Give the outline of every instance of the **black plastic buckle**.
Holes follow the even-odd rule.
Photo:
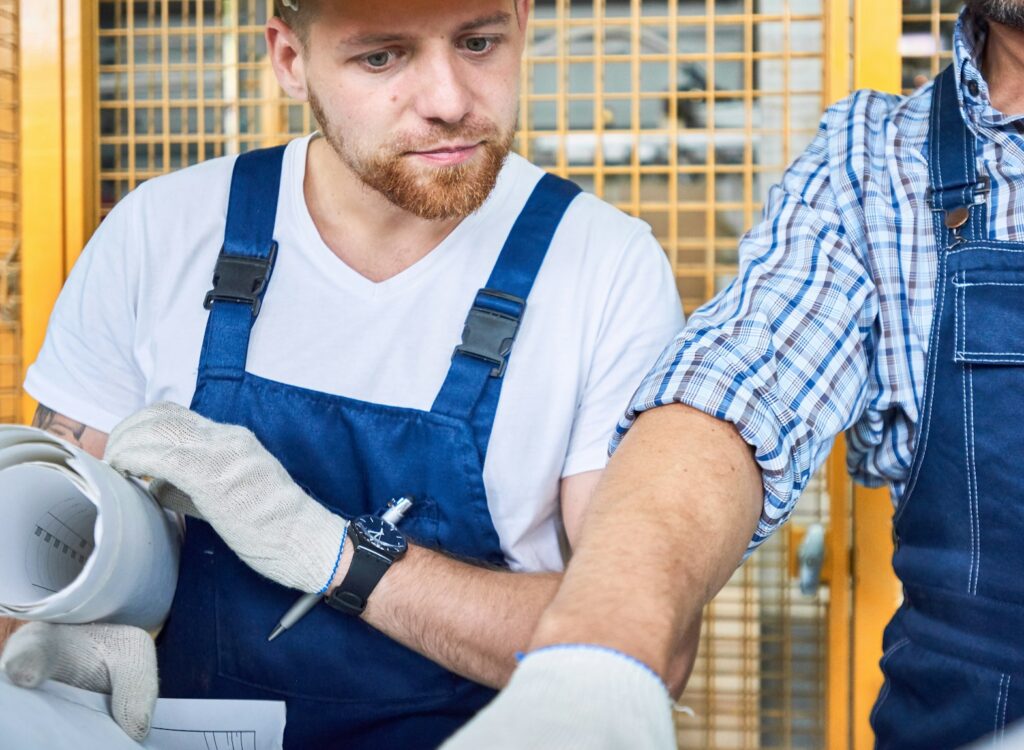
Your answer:
[[[455,349],[455,354],[462,354],[489,362],[495,366],[490,377],[503,378],[507,364],[507,359],[518,331],[526,303],[524,299],[497,290],[481,289],[479,294],[515,303],[519,308],[518,314],[513,316],[499,311],[474,304],[469,314],[464,328],[462,344]]]
[[[276,242],[271,244],[269,256],[264,258],[231,255],[222,250],[215,268],[213,280],[213,288],[208,292],[204,301],[204,306],[207,310],[211,309],[214,301],[227,301],[250,304],[253,317],[258,316],[261,308],[263,294],[265,290],[276,258],[277,246]]]

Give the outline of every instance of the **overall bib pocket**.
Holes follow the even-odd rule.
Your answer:
[[[956,271],[952,278],[955,295],[955,338],[954,361],[959,363],[985,365],[1019,365],[1024,363],[1024,269],[1017,271],[1002,269],[972,269]]]

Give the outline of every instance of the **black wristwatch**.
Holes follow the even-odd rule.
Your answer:
[[[359,616],[365,609],[370,595],[380,580],[394,562],[404,555],[408,547],[406,539],[395,525],[378,516],[365,515],[354,518],[350,523],[348,534],[354,545],[354,555],[348,572],[342,582],[326,599],[328,604],[339,611]]]

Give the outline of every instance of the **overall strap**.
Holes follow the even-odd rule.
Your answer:
[[[485,457],[505,372],[526,306],[526,301],[557,229],[572,200],[580,193],[580,188],[571,182],[547,173],[538,183],[510,232],[485,288],[478,292],[466,320],[462,342],[454,351],[450,369],[432,408],[433,413],[470,420],[482,458]]]
[[[955,70],[951,63],[935,80],[930,113],[929,148],[929,161],[930,187],[928,191],[928,200],[933,212],[937,238],[942,248],[948,248],[970,239],[983,239],[986,230],[985,207],[984,201],[978,199],[988,193],[988,178],[977,174],[975,139],[964,118],[957,93]]]
[[[244,374],[252,326],[257,318],[276,261],[277,243],[273,240],[285,146],[247,152],[237,157],[232,176],[224,243],[215,268],[212,288],[206,295],[204,306],[210,311],[199,364],[200,377],[240,380]]]

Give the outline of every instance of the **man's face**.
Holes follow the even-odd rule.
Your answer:
[[[973,11],[991,21],[1002,24],[1018,30],[1024,31],[1024,0],[967,0],[967,6]]]
[[[524,43],[525,2],[517,9],[518,0],[347,0],[343,2],[323,2],[310,28],[303,58],[308,98],[324,136],[345,165],[362,181],[401,208],[428,220],[460,218],[478,209],[490,193],[513,140],[517,117],[520,62]]]

